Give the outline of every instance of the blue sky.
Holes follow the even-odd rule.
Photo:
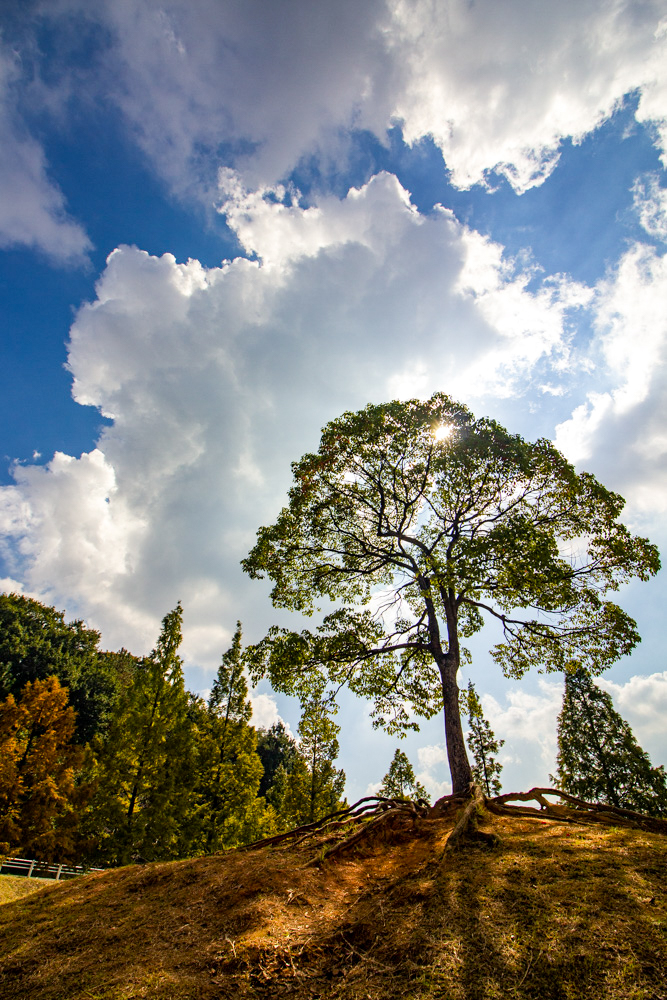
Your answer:
[[[164,612],[184,601],[189,682],[205,689],[239,616],[251,640],[277,619],[263,586],[244,579],[238,565],[260,525],[274,518],[289,484],[289,462],[316,445],[321,425],[347,407],[444,390],[528,437],[550,436],[575,462],[627,497],[627,522],[662,544],[666,491],[666,241],[667,30],[661,3],[444,2],[340,1],[324,6],[266,2],[61,0],[3,5],[0,21],[0,514],[2,586],[38,596],[101,629],[106,645],[150,649]],[[490,664],[484,635],[475,649],[475,680],[498,734],[506,739],[506,785],[544,782],[552,766],[559,680],[535,676],[516,686],[500,678]],[[638,619],[645,642],[603,680],[657,762],[666,761],[667,679],[658,623],[666,586],[662,577],[628,588],[621,601]],[[340,714],[342,755],[353,795],[380,779],[393,754],[394,741],[371,731],[365,705],[346,699]],[[446,787],[440,719],[405,744],[434,793]],[[255,702],[258,722],[279,712],[296,728],[298,709],[262,687]]]

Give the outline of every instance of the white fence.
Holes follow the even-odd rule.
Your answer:
[[[98,872],[105,869],[63,864],[52,864],[34,859],[12,858],[7,858],[2,861],[0,868],[0,874],[8,874],[26,877],[46,878],[58,880],[70,878],[90,872]]]

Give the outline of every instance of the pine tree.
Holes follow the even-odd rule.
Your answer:
[[[388,771],[384,777],[379,790],[379,795],[389,798],[401,798],[422,799],[429,803],[430,798],[424,787],[417,781],[411,764],[406,754],[397,748]]]
[[[258,792],[261,797],[269,795],[276,781],[276,776],[280,767],[284,773],[289,773],[293,768],[297,754],[297,748],[296,741],[289,735],[283,722],[274,723],[268,730],[258,729],[258,735],[257,752],[263,765],[263,773]]]
[[[11,694],[0,707],[0,841],[4,850],[19,850],[39,858],[50,859],[57,853],[61,859],[75,854],[77,830],[80,816],[92,791],[90,784],[77,780],[89,756],[87,750],[72,743],[75,730],[75,712],[68,702],[68,692],[55,677],[26,683],[17,701]]]
[[[199,717],[198,762],[198,810],[195,840],[198,850],[209,853],[256,839],[269,831],[274,820],[273,813],[257,795],[262,772],[262,764],[257,752],[257,738],[254,728],[249,725],[252,712],[242,660],[242,629],[239,621],[230,649],[224,654],[207,704]]]
[[[283,826],[290,826],[314,822],[339,808],[345,785],[345,772],[333,766],[339,751],[337,735],[340,727],[331,718],[331,706],[325,703],[319,694],[314,694],[303,706],[298,731],[300,739],[296,758],[290,772],[283,771],[278,780],[284,789],[278,807]]]
[[[582,799],[601,802],[654,815],[667,815],[667,784],[664,766],[653,767],[648,756],[638,744],[628,723],[615,711],[611,696],[599,688],[586,671],[580,669],[571,674],[565,674],[565,689],[562,708],[558,721],[557,777],[553,779],[559,788]]]
[[[499,795],[501,789],[501,783],[499,778],[502,768],[496,757],[505,740],[497,740],[488,722],[484,716],[482,706],[472,681],[469,681],[468,688],[462,695],[462,711],[467,715],[470,727],[466,735],[468,748],[473,758],[472,770],[474,781],[482,787],[487,796]]]
[[[161,632],[155,648],[149,656],[138,663],[131,683],[122,696],[111,724],[108,738],[100,754],[100,778],[93,819],[98,831],[101,855],[117,863],[127,863],[136,853],[149,860],[170,858],[178,855],[181,826],[186,822],[193,798],[193,731],[178,650],[182,639],[182,609],[180,604],[163,619]]]

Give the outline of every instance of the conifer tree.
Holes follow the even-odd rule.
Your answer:
[[[258,736],[257,751],[263,766],[263,772],[258,792],[260,796],[268,796],[276,781],[276,775],[281,767],[283,773],[289,773],[293,768],[297,754],[297,746],[295,740],[289,735],[283,722],[275,722],[268,730],[258,729]]]
[[[401,798],[422,799],[429,803],[430,798],[423,785],[417,781],[411,764],[406,754],[397,748],[388,771],[385,775],[379,790],[379,795],[391,798]]]
[[[26,683],[17,700],[10,694],[0,708],[0,850],[20,850],[37,858],[50,859],[57,853],[61,859],[74,854],[79,817],[93,789],[89,784],[77,780],[88,755],[85,749],[72,743],[75,730],[75,712],[68,702],[68,693],[55,676]]]
[[[100,761],[101,772],[94,813],[103,856],[118,863],[127,863],[136,853],[148,860],[171,858],[177,855],[181,828],[187,819],[193,797],[193,731],[183,679],[182,664],[178,651],[182,638],[182,610],[180,601],[176,608],[165,616],[155,650],[136,666],[132,682],[120,699]]]
[[[316,692],[304,703],[298,730],[300,739],[296,758],[291,772],[282,774],[283,795],[278,808],[284,825],[297,825],[314,822],[339,808],[345,785],[345,772],[333,766],[339,751],[337,735],[340,727],[331,718],[331,706],[323,700],[320,693]]]
[[[559,788],[582,799],[601,802],[654,815],[667,815],[667,784],[664,766],[653,767],[648,756],[638,744],[628,723],[615,711],[611,696],[599,688],[585,670],[579,669],[573,673],[565,673],[565,688],[562,709],[558,719],[557,777],[553,779]]]
[[[466,735],[468,748],[473,758],[472,771],[474,781],[482,787],[487,796],[499,795],[501,789],[500,774],[503,766],[498,762],[496,755],[504,744],[505,740],[497,740],[488,722],[484,716],[482,706],[473,683],[469,681],[467,691],[462,693],[462,711],[468,718],[470,728]]]
[[[198,850],[209,853],[255,839],[270,830],[273,814],[257,796],[263,765],[257,753],[257,736],[250,722],[252,711],[242,660],[242,624],[238,622],[230,649],[223,656],[207,705],[199,717],[198,762],[198,810],[195,839]]]

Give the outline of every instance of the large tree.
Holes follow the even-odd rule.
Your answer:
[[[566,674],[563,704],[558,721],[558,749],[556,782],[561,789],[583,799],[628,808],[655,815],[667,815],[667,782],[664,766],[653,767],[645,751],[638,744],[630,726],[614,708],[611,696],[597,686],[586,671],[579,669],[573,674]]]
[[[502,633],[491,654],[508,676],[520,677],[533,663],[551,671],[583,667],[598,674],[640,641],[635,622],[604,595],[632,577],[647,579],[660,568],[657,548],[618,522],[624,501],[586,473],[578,474],[547,439],[529,443],[487,418],[477,419],[462,405],[439,393],[427,401],[393,402],[343,414],[324,428],[319,449],[293,465],[294,484],[275,524],[259,529],[256,545],[242,564],[251,577],[271,577],[273,605],[311,613],[319,598],[340,603],[317,630],[297,633],[275,628],[249,653],[255,678],[267,671],[275,687],[296,694],[310,672],[324,670],[333,686],[347,683],[356,693],[375,700],[378,724],[400,727],[443,710],[448,756],[454,791],[465,791],[472,778],[461,723],[457,674],[464,653],[460,640],[478,631],[486,620],[494,621]]]

